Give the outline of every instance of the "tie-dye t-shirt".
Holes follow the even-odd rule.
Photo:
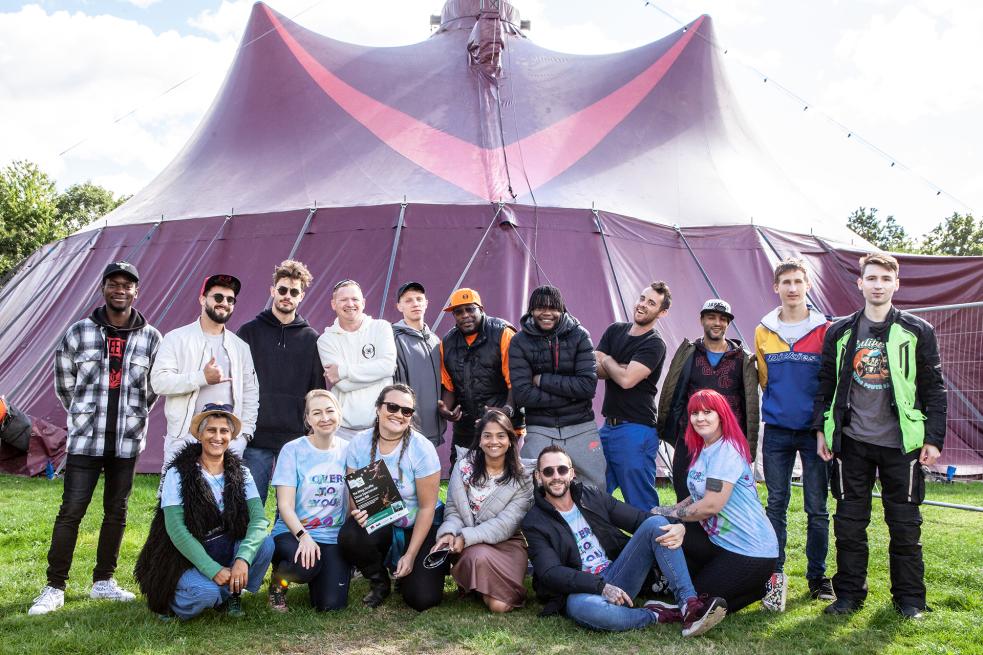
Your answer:
[[[734,484],[733,490],[727,502],[717,515],[700,522],[712,542],[729,551],[750,557],[771,558],[778,556],[777,538],[760,502],[750,466],[734,446],[722,438],[703,450],[688,473],[687,482],[688,488],[694,501],[700,501],[706,494],[706,479],[716,479]]]
[[[347,487],[344,479],[348,442],[336,436],[332,437],[331,446],[328,450],[317,449],[306,435],[287,443],[281,449],[271,483],[274,487],[287,486],[296,488],[295,512],[302,525],[316,543],[336,544],[338,533],[347,513]],[[282,518],[278,517],[271,534],[275,536],[290,531]]]

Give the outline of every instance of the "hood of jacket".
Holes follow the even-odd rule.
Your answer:
[[[564,312],[561,316],[556,327],[549,332],[545,332],[539,328],[531,314],[527,313],[520,320],[520,325],[522,330],[533,336],[545,338],[550,338],[554,336],[560,337],[564,336],[580,325],[580,321],[567,312]]]
[[[393,324],[393,330],[395,335],[402,336],[402,335],[415,337],[423,341],[428,341],[432,333],[427,325],[425,323],[422,330],[418,330],[408,325],[404,319]]]
[[[109,320],[106,305],[95,308],[89,318],[98,325],[111,331],[120,332],[129,332],[139,330],[146,326],[146,320],[138,310],[131,308],[129,320],[126,326],[120,327],[113,325]]]
[[[779,315],[782,308],[779,306],[764,316],[761,320],[761,324],[768,329],[776,333],[779,331]],[[826,320],[825,316],[811,305],[807,305],[809,313],[807,318],[810,331],[825,324]]]
[[[308,321],[298,314],[295,314],[293,321],[287,324],[283,324],[274,313],[272,309],[266,309],[257,315],[257,319],[271,326],[286,329],[296,329],[309,327]]]
[[[333,323],[327,326],[324,331],[325,333],[342,334],[340,335],[355,334],[365,332],[369,330],[374,319],[369,314],[364,314],[361,323],[357,329],[353,331],[349,331],[342,328],[337,317],[336,318]]]

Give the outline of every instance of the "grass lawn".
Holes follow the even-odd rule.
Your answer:
[[[477,601],[458,599],[449,577],[443,605],[422,614],[409,610],[395,595],[378,611],[367,610],[357,601],[367,590],[363,579],[353,583],[349,609],[328,615],[312,612],[303,586],[290,589],[290,613],[282,616],[265,609],[265,593],[243,599],[248,616],[238,621],[210,612],[188,623],[163,623],[148,611],[141,599],[127,605],[87,599],[100,519],[101,484],[81,531],[64,608],[46,617],[27,617],[26,611],[45,580],[46,554],[62,488],[61,482],[0,476],[0,653],[195,653],[248,655],[254,653],[567,653],[574,655],[621,653],[807,654],[916,653],[983,653],[983,514],[925,506],[923,527],[929,603],[935,610],[923,623],[902,622],[890,607],[886,532],[879,500],[875,500],[871,544],[870,594],[865,609],[850,618],[824,617],[822,604],[807,599],[804,547],[805,525],[800,489],[793,492],[786,571],[791,577],[788,610],[783,614],[766,613],[756,604],[735,615],[700,639],[683,640],[675,626],[658,626],[625,634],[598,634],[583,630],[563,618],[537,619],[539,605],[532,598],[526,608],[504,616],[492,616]],[[139,475],[130,504],[130,521],[123,544],[117,578],[123,586],[136,591],[131,571],[147,533],[158,477]],[[928,499],[983,506],[983,483],[949,485],[930,484]],[[830,569],[835,565],[831,548]]]

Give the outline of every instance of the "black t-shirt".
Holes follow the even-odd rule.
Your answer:
[[[602,410],[603,415],[608,418],[618,418],[629,422],[655,426],[657,421],[657,384],[660,377],[666,354],[666,346],[658,331],[654,329],[642,335],[630,336],[631,323],[613,323],[604,333],[597,347],[598,350],[610,356],[620,364],[628,364],[632,361],[638,362],[651,370],[651,374],[630,389],[624,389],[612,380],[606,380],[605,393]]]
[[[115,457],[116,447],[116,437],[120,399],[123,361],[128,333],[124,331],[118,331],[107,328],[107,340],[106,344],[109,367],[109,385],[107,403],[104,457]]]

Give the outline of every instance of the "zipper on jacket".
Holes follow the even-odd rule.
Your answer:
[[[912,502],[915,476],[915,467],[918,463],[918,459],[913,459],[909,465],[909,476],[908,497],[907,499],[909,503]]]

